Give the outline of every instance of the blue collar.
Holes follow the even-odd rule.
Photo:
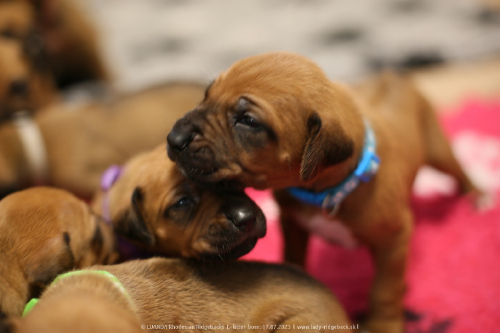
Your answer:
[[[376,139],[372,128],[367,120],[365,120],[365,136],[364,145],[360,161],[354,172],[352,173],[339,184],[335,186],[318,193],[297,187],[292,187],[288,188],[289,193],[296,198],[305,203],[322,207],[323,209],[328,210],[330,215],[335,215],[340,207],[340,203],[346,198],[348,194],[355,190],[361,181],[368,182],[377,172],[379,168],[380,160],[376,153]]]

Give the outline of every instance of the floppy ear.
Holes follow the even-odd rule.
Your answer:
[[[302,181],[307,181],[312,178],[317,174],[319,167],[325,167],[343,162],[353,154],[354,146],[354,142],[346,136],[341,127],[337,123],[328,124],[328,127],[324,126],[321,119],[317,113],[313,113],[308,119],[307,125],[308,129],[309,137],[304,150],[301,162],[300,176]]]
[[[117,233],[127,238],[150,246],[154,244],[155,240],[153,235],[148,228],[143,216],[142,209],[144,198],[142,191],[139,187],[136,187],[131,198],[131,207],[122,217],[118,222],[115,228]]]

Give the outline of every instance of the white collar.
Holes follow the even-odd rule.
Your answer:
[[[33,182],[36,185],[46,184],[49,179],[49,172],[47,152],[42,134],[38,125],[27,111],[21,111],[14,114],[13,122],[17,130],[23,147],[27,162],[28,169]]]

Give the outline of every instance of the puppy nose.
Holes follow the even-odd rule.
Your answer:
[[[15,95],[23,95],[27,94],[29,86],[28,81],[25,79],[17,79],[13,81],[10,86],[10,92]]]
[[[170,132],[167,137],[167,142],[170,148],[177,153],[183,151],[189,144],[193,139],[196,129],[192,124],[184,119],[180,119],[174,126]]]
[[[249,202],[241,202],[232,204],[227,206],[225,210],[225,214],[229,220],[231,220],[236,227],[241,230],[249,231],[255,227],[257,216],[257,211],[254,205]]]

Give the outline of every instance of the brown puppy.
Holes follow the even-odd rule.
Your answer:
[[[82,106],[75,110],[69,110],[63,105],[54,105],[46,111],[35,116],[33,127],[38,127],[42,139],[36,141],[43,146],[37,148],[39,154],[46,155],[46,163],[38,168],[45,169],[44,175],[37,180],[44,184],[64,188],[85,198],[91,198],[99,186],[101,174],[112,164],[122,164],[137,153],[152,149],[165,140],[165,135],[171,128],[175,121],[198,103],[203,97],[204,88],[195,84],[173,83],[151,88],[141,92],[119,98],[112,102]],[[33,171],[28,167],[30,163],[29,147],[23,142],[15,123],[9,122],[0,125],[0,193],[33,185],[34,179]]]
[[[44,292],[38,304],[22,319],[11,319],[9,323],[4,323],[4,332],[63,332],[59,330],[46,330],[65,323],[66,312],[71,315],[74,311],[71,306],[79,296],[102,302],[106,300],[115,320],[118,316],[118,308],[124,309],[128,314],[121,317],[129,323],[139,316],[143,329],[153,332],[172,330],[179,332],[207,331],[276,332],[281,331],[326,332],[337,328],[343,332],[352,332],[352,327],[339,304],[327,288],[298,269],[288,266],[246,262],[208,263],[192,260],[155,258],[142,261],[134,261],[112,266],[96,266],[91,269],[110,272],[122,283],[125,290],[120,292],[115,282],[101,273],[86,272],[61,278]],[[80,315],[88,319],[93,327],[106,324],[107,311],[91,318],[88,309]],[[79,332],[107,332],[102,325],[100,329]],[[319,327],[298,328],[306,325]],[[60,313],[54,314],[54,309],[60,309]],[[131,295],[129,301],[125,293]]]
[[[81,268],[96,264],[111,264],[118,258],[114,246],[114,239],[111,229],[92,213],[87,204],[63,190],[42,187],[38,187],[14,193],[0,201],[0,313],[7,315],[20,315],[26,302],[57,275],[74,268]]]
[[[107,278],[96,274],[88,274],[76,277],[69,277],[57,282],[57,287],[53,286],[49,287],[43,295],[42,301],[34,307],[32,311],[24,318],[9,318],[0,322],[0,332],[5,333],[9,332],[26,333],[30,332],[45,333],[64,333],[68,332],[81,333],[106,333],[113,332],[136,333],[140,332],[140,319],[135,312],[135,308],[126,295]]]
[[[92,204],[93,210],[110,222],[117,233],[129,239],[137,241],[136,246],[150,253],[181,257],[208,259],[235,259],[249,252],[266,232],[265,217],[256,204],[244,192],[220,192],[198,186],[183,176],[174,163],[169,160],[165,153],[164,144],[152,151],[136,156],[124,165],[117,180],[107,190],[98,192]],[[127,257],[141,257],[137,250],[126,254],[129,249],[125,248],[121,252]]]
[[[29,111],[39,110],[43,107],[58,100],[58,94],[52,81],[52,76],[38,62],[35,55],[29,54],[22,43],[13,39],[6,39],[0,38],[0,121],[8,120],[14,112],[22,110]]]
[[[92,24],[74,0],[11,0],[9,1],[0,1],[0,34],[5,37],[26,40],[30,43],[35,41],[42,46],[47,56],[47,64],[55,78],[58,86],[63,88],[75,83],[92,80],[107,81],[111,78],[101,54],[98,36]]]
[[[267,188],[281,189],[289,187],[299,187],[299,191],[315,198],[320,197],[318,206],[309,205],[291,196],[288,190],[277,191],[276,197],[280,205],[286,243],[286,259],[303,264],[309,232],[313,231],[334,242],[340,236],[344,245],[355,246],[360,242],[370,247],[374,258],[376,273],[370,298],[370,316],[366,325],[370,332],[403,332],[402,299],[405,287],[404,275],[413,219],[408,202],[415,174],[420,166],[427,163],[456,177],[462,193],[476,190],[456,161],[429,105],[408,80],[391,74],[369,82],[356,90],[329,81],[320,68],[307,58],[294,54],[277,52],[242,59],[218,77],[208,89],[204,101],[176,124],[168,136],[168,152],[187,175],[200,181],[235,183],[262,189]],[[350,181],[361,166],[363,176],[371,180],[357,184]],[[373,152],[381,159],[378,172],[373,176],[378,164]],[[322,217],[322,204],[327,217]],[[335,186],[340,186],[342,191],[336,191]]]

